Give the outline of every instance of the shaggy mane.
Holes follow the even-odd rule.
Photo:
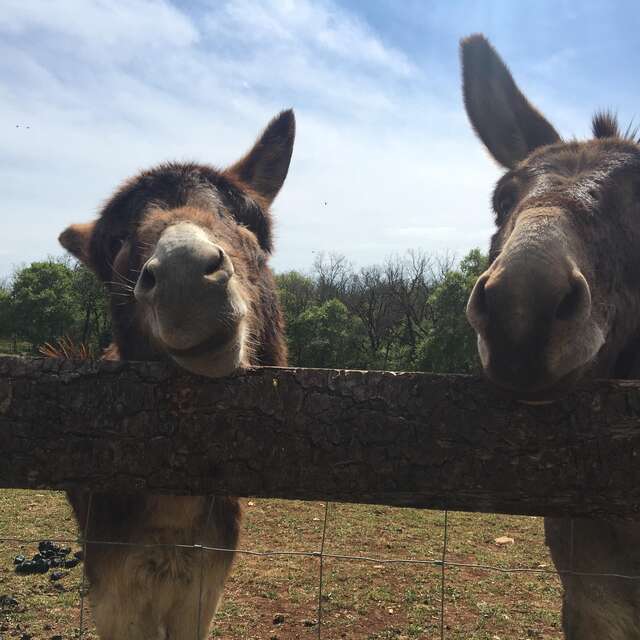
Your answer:
[[[623,135],[620,130],[617,115],[610,111],[606,110],[596,112],[592,120],[592,130],[594,137],[599,139],[611,137],[617,138],[637,144],[640,143],[638,136],[639,130],[637,126],[633,126],[633,122],[631,122]]]

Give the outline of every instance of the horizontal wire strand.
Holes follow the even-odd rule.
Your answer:
[[[274,557],[281,556],[304,557],[321,557],[337,560],[383,564],[405,564],[428,565],[440,568],[443,564],[442,559],[408,558],[388,558],[372,556],[354,555],[331,553],[317,551],[277,550],[258,551],[249,549],[235,549],[176,543],[147,543],[86,540],[75,538],[46,538],[54,543],[70,543],[100,545],[124,546],[138,548],[160,548],[199,549],[206,551],[234,553],[258,557]],[[556,575],[569,575],[581,577],[591,577],[616,578],[630,580],[640,580],[640,575],[635,575],[605,572],[592,572],[568,570],[559,570],[536,567],[504,567],[486,564],[451,560],[445,560],[444,565],[449,567],[474,569],[505,573],[526,573]],[[10,538],[0,538],[0,543],[6,543],[26,545],[40,542],[43,538],[33,539]]]

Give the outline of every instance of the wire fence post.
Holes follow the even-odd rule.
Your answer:
[[[444,510],[444,522],[443,545],[441,564],[441,599],[440,622],[440,639],[444,640],[445,634],[445,628],[444,624],[445,614],[445,572],[448,537],[448,511]]]
[[[327,524],[328,518],[329,502],[325,502],[325,508],[322,538],[321,542],[320,555],[319,578],[318,600],[317,627],[317,636],[320,640],[322,632],[322,609],[323,587],[324,550],[325,545]]]
[[[86,568],[88,531],[92,504],[92,493],[90,493],[88,501],[87,512],[83,534],[83,540],[78,540],[78,544],[82,543],[83,554],[82,559],[82,574],[80,592],[80,605],[79,628],[79,639],[82,640],[84,633],[84,600],[86,588]]]
[[[574,569],[574,520],[575,519],[571,518],[570,523],[570,549],[569,572],[573,575]],[[570,611],[566,617],[566,640],[573,640],[573,631],[571,623],[572,615]]]
[[[205,549],[203,544],[198,544],[193,547],[199,549],[200,567],[198,598],[197,613],[196,640],[200,640],[201,635],[202,608],[204,573],[204,555]],[[211,496],[209,508],[205,525],[205,531],[209,530],[210,523],[215,501],[216,500],[215,496]],[[211,624],[215,634],[215,615],[212,619]]]

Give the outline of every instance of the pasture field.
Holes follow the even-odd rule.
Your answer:
[[[393,640],[440,637],[441,567],[432,564],[383,562],[390,559],[429,560],[443,557],[443,512],[356,505],[329,504],[324,553],[378,559],[323,558],[322,639]],[[51,581],[50,574],[21,576],[14,573],[13,558],[19,553],[29,556],[36,553],[39,539],[70,539],[73,552],[78,549],[75,524],[62,494],[49,492],[0,491],[0,539],[17,538],[34,540],[29,544],[0,540],[0,639],[45,640],[78,638],[82,565],[72,568],[61,580]],[[320,558],[301,555],[239,555],[209,638],[280,640],[317,637]],[[445,571],[445,639],[460,640],[560,639],[560,588],[558,578],[551,573],[502,572],[478,568],[448,566]],[[448,512],[447,561],[510,568],[553,568],[543,541],[542,519]],[[268,500],[247,500],[241,548],[259,552],[313,552],[321,549],[325,510],[324,504]],[[94,639],[89,606],[85,600],[84,637]],[[499,545],[494,541],[506,535],[515,542]],[[18,604],[7,604],[2,595],[14,598]]]

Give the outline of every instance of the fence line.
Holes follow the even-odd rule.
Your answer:
[[[313,550],[280,550],[228,549],[199,544],[117,542],[80,537],[55,539],[51,542],[81,544],[86,558],[87,544],[193,550],[201,561],[196,632],[200,634],[205,555],[213,551],[260,557],[305,557],[318,559],[316,636],[321,640],[325,623],[324,596],[327,560],[440,568],[440,640],[446,638],[447,568],[475,569],[506,574],[562,575],[640,581],[640,575],[574,570],[574,517],[635,516],[640,512],[640,471],[635,458],[640,449],[640,382],[595,382],[555,405],[539,407],[520,404],[500,397],[478,379],[459,376],[318,370],[260,369],[222,380],[194,378],[157,363],[75,363],[0,357],[0,432],[7,435],[7,450],[0,459],[0,487],[65,488],[71,485],[115,491],[130,487],[134,477],[136,490],[172,494],[233,495],[324,500],[321,546]],[[569,568],[558,571],[542,567],[507,567],[449,559],[449,509],[571,517]],[[439,558],[394,558],[326,552],[330,508],[338,500],[443,509],[442,551]],[[80,591],[79,636],[86,632],[85,600],[87,580],[83,561]],[[0,536],[1,543],[31,544],[39,541]],[[150,471],[139,473],[139,461],[144,460]],[[47,447],[30,446],[46,437]],[[206,523],[212,516],[212,499]],[[89,498],[87,526],[92,505]]]
[[[557,570],[540,567],[506,567],[482,563],[464,562],[448,559],[448,512],[444,510],[442,552],[440,558],[389,558],[385,557],[327,552],[325,548],[327,537],[330,505],[327,501],[324,506],[324,514],[320,547],[316,550],[280,550],[258,551],[250,549],[230,549],[198,544],[189,544],[117,542],[94,540],[80,536],[73,538],[50,538],[53,543],[76,543],[81,545],[86,558],[87,544],[123,546],[138,548],[170,548],[199,551],[202,564],[206,552],[226,552],[265,558],[282,556],[318,558],[319,562],[316,634],[319,639],[323,637],[323,621],[324,563],[326,559],[351,562],[363,562],[384,565],[403,565],[430,566],[440,568],[440,587],[439,638],[444,640],[446,636],[446,568],[474,569],[505,574],[531,574],[555,576],[561,574],[581,577],[622,579],[627,580],[640,580],[640,575],[623,574],[616,572],[594,572],[574,571],[573,566],[573,520],[571,530],[570,569],[555,571]],[[83,638],[87,630],[85,611],[86,580],[85,565],[83,560],[80,591],[79,638]],[[36,543],[38,539],[14,537],[0,537],[0,543],[8,543],[24,545]],[[204,586],[202,570],[200,574],[198,617],[198,634],[200,633],[202,592]],[[215,633],[215,617],[210,632]],[[571,640],[571,633],[568,629],[567,640]]]
[[[74,487],[109,493],[142,492],[175,495],[222,495],[378,504],[435,509],[565,517],[637,517],[640,513],[640,382],[590,382],[560,402],[542,407],[519,403],[503,397],[482,380],[464,376],[407,373],[261,368],[228,378],[212,379],[189,376],[161,363],[98,363],[0,357],[0,433],[4,435],[0,471],[0,487],[64,490]]]

